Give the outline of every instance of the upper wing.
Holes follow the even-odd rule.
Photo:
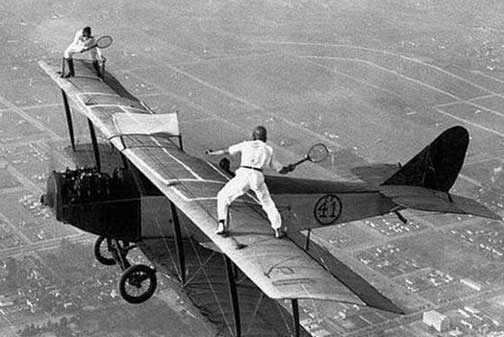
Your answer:
[[[139,101],[111,86],[113,79],[100,80],[94,76],[92,70],[75,60],[76,73],[85,75],[67,79],[60,78],[58,72],[59,65],[41,61],[40,65],[57,84],[62,88],[83,114],[87,116],[114,145],[138,168],[245,273],[268,296],[275,299],[290,298],[303,298],[339,301],[364,305],[363,301],[291,241],[274,239],[268,222],[257,203],[250,195],[243,196],[233,204],[230,216],[233,236],[225,238],[215,234],[216,224],[216,194],[228,179],[216,167],[200,159],[192,157],[180,150],[172,142],[161,135],[130,135],[121,136],[124,132],[118,126],[117,115],[130,113],[151,114],[150,110]],[[243,245],[243,249],[236,249]]]

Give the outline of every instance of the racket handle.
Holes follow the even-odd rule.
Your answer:
[[[97,44],[94,45],[84,49],[82,52],[85,52],[97,47]]]
[[[306,156],[304,158],[292,164],[291,165],[295,167],[300,164],[310,159],[308,158],[310,157]]]

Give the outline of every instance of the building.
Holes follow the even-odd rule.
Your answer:
[[[482,286],[476,282],[473,281],[468,279],[461,279],[460,282],[465,285],[479,292],[482,288]]]
[[[480,310],[477,309],[473,307],[469,306],[464,306],[465,311],[466,311],[474,315],[476,315],[480,313]]]
[[[489,332],[487,336],[490,337],[504,337],[504,331],[492,331],[494,332]]]
[[[423,322],[429,326],[434,328],[435,329],[439,332],[443,332],[448,330],[450,327],[450,322],[449,317],[438,312],[434,310],[430,310],[423,313]]]

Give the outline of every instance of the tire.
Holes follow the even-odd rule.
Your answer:
[[[124,271],[119,281],[119,292],[125,301],[134,304],[142,303],[149,299],[155,292],[157,285],[157,278],[154,270],[146,265],[133,265]]]
[[[102,236],[101,236],[95,241],[94,248],[94,254],[97,261],[104,265],[109,265],[107,266],[115,265],[116,263],[111,254],[108,250],[108,246],[106,238]]]

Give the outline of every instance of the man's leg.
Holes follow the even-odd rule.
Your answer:
[[[62,60],[62,66],[61,73],[60,73],[62,78],[64,77],[66,70],[67,66],[66,68],[66,64],[67,62],[65,57],[63,57]]]
[[[92,64],[95,71],[98,76],[98,77],[102,77],[101,71],[100,67],[99,62],[98,60],[94,60]]]
[[[234,178],[227,182],[225,186],[218,192],[217,197],[217,212],[219,224],[219,227],[216,234],[226,234],[229,230],[228,215],[229,207],[233,201],[245,193],[248,188],[246,179],[242,175],[238,175],[234,177]]]
[[[66,78],[75,76],[75,74],[73,60],[72,58],[63,58],[63,64],[61,76],[62,78]]]
[[[98,49],[94,48],[90,50],[89,50],[91,61],[92,59],[92,64],[94,69],[96,73],[99,77],[103,77],[99,61],[97,50]]]
[[[70,47],[64,51],[63,67],[62,68],[61,77],[66,78],[70,77],[75,76],[74,66],[73,62],[73,58],[74,50]]]
[[[266,213],[270,222],[271,226],[275,232],[275,237],[280,238],[285,235],[281,229],[282,225],[282,221],[281,216],[274,202],[271,197],[268,188],[264,182],[258,185],[255,191],[256,195],[260,202],[263,209]]]
[[[69,66],[69,78],[71,75],[71,77],[75,76],[74,66],[73,59],[74,58],[70,58],[66,60],[68,61],[67,65]]]

